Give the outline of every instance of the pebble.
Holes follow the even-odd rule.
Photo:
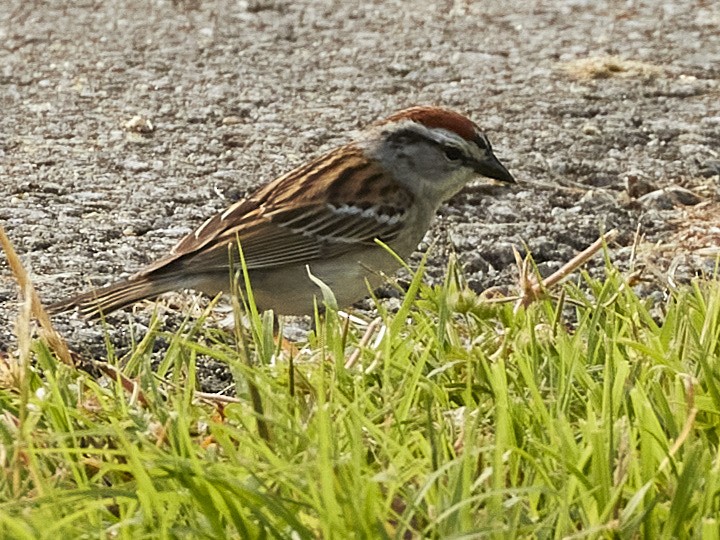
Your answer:
[[[125,122],[124,127],[127,131],[143,134],[152,133],[155,129],[153,124],[148,118],[138,115],[136,115],[129,120]]]
[[[704,177],[720,176],[720,160],[708,160],[701,165],[700,171],[700,175]]]
[[[659,189],[642,196],[637,200],[643,205],[663,210],[667,210],[679,205],[692,206],[700,203],[703,199],[690,190],[677,186],[670,186],[670,187]]]
[[[624,177],[626,191],[631,198],[636,199],[658,189],[657,184],[646,177],[646,175],[641,171],[631,171],[626,173]]]
[[[150,163],[132,158],[127,158],[129,159],[124,160],[121,165],[123,169],[133,173],[145,172],[150,170],[152,168]]]

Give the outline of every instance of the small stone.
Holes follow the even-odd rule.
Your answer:
[[[646,175],[641,171],[630,171],[624,176],[626,190],[631,199],[635,199],[639,198],[649,193],[658,189],[658,186],[644,176]]]
[[[40,187],[40,189],[43,193],[58,194],[64,193],[64,188],[60,184],[53,182],[43,182]]]
[[[411,72],[411,68],[407,64],[399,63],[390,63],[386,68],[389,74],[396,76],[403,77]]]
[[[126,131],[131,132],[145,134],[153,132],[156,129],[150,120],[140,115],[136,115],[129,120],[125,122],[123,127]]]
[[[679,204],[687,206],[693,206],[699,204],[702,200],[702,198],[691,191],[685,188],[678,186],[673,186],[669,188],[672,195]]]
[[[151,169],[151,165],[146,162],[131,158],[129,158],[121,163],[121,167],[126,170],[133,173],[145,172]]]
[[[700,175],[707,178],[720,175],[720,160],[708,160],[701,166]]]
[[[689,190],[678,186],[674,185],[663,189],[656,190],[640,197],[637,201],[645,205],[664,210],[669,210],[678,205],[693,206],[703,201],[700,197]]]
[[[582,126],[581,130],[583,134],[590,136],[599,136],[601,133],[600,129],[595,125],[591,123],[586,123]]]
[[[678,147],[678,150],[681,155],[688,157],[696,155],[708,155],[709,149],[706,145],[689,143],[687,144],[683,144]]]
[[[221,122],[223,126],[224,125],[234,125],[242,123],[242,118],[238,116],[232,115],[231,116],[227,116],[223,118]]]

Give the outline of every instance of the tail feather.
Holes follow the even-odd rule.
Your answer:
[[[84,318],[95,319],[142,300],[151,299],[177,288],[173,284],[173,280],[169,279],[165,280],[154,277],[139,276],[104,287],[94,289],[60,301],[51,305],[46,308],[49,314],[54,315],[77,309]]]

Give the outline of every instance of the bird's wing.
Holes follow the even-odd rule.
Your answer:
[[[266,269],[338,256],[362,244],[372,246],[376,238],[388,243],[394,240],[404,225],[406,214],[404,208],[385,205],[381,207],[341,205],[337,206],[327,203],[269,209],[257,207],[242,215],[222,219],[223,214],[219,214],[210,219],[195,232],[182,239],[169,256],[146,269],[142,275],[180,264],[187,272],[200,273],[227,269],[229,264],[229,248],[235,251],[238,241],[242,249],[246,265],[249,270]],[[236,211],[247,210],[241,205],[237,205]]]
[[[326,259],[338,256],[362,244],[372,246],[376,237],[388,243],[395,239],[402,227],[405,215],[400,208],[385,207],[381,209],[346,206],[337,207],[329,204],[316,204],[261,211],[250,220],[235,221],[198,250],[177,255],[182,257],[193,272],[203,272],[225,269],[229,265],[228,246],[234,249],[239,241],[248,270],[268,269],[281,266],[308,262],[319,259]]]
[[[408,190],[389,179],[375,162],[368,161],[360,147],[348,145],[337,149],[282,176],[254,193],[250,198],[239,201],[209,219],[175,246],[168,257],[147,268],[140,275],[174,269],[196,273],[228,268],[229,261],[228,246],[235,247],[239,240],[248,269],[264,269],[334,257],[346,252],[359,244],[372,245],[375,238],[391,243],[404,225],[413,197]]]

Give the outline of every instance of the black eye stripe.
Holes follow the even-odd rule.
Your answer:
[[[491,146],[489,141],[485,135],[479,132],[476,137],[472,140],[480,149],[485,150],[491,150]]]
[[[410,129],[403,129],[393,132],[386,132],[389,142],[394,145],[402,145],[424,142],[428,144],[436,146],[445,156],[449,161],[459,163],[470,166],[474,158],[468,155],[465,150],[452,144],[444,144],[414,130]],[[489,142],[483,133],[478,132],[477,136],[471,141],[475,144],[482,150],[489,150],[490,146]]]

